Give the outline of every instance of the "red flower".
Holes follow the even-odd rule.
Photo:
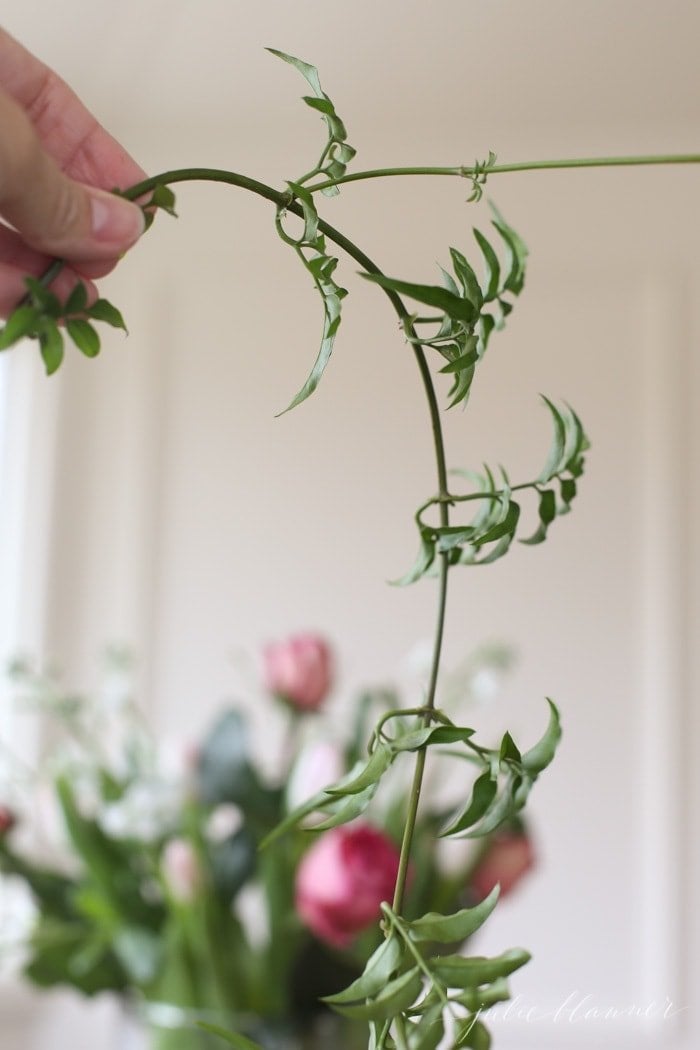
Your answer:
[[[477,899],[483,899],[489,894],[496,884],[500,883],[501,899],[509,894],[521,880],[526,873],[534,867],[536,858],[531,840],[523,830],[502,830],[494,835],[471,877],[469,887]]]
[[[309,634],[302,634],[281,642],[271,643],[264,649],[264,666],[266,687],[273,693],[299,711],[316,711],[321,706],[330,688],[332,679],[332,658],[330,648],[320,636]]]
[[[296,909],[305,923],[319,939],[338,947],[345,947],[356,934],[376,921],[380,914],[380,903],[391,899],[399,865],[399,851],[391,840],[380,831],[368,825],[335,828],[322,835],[304,856],[297,871],[296,884]]]

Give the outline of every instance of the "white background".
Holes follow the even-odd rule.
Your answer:
[[[698,918],[691,891],[698,883],[697,681],[698,519],[699,170],[649,169],[493,176],[488,190],[532,249],[526,293],[480,371],[467,415],[454,411],[445,419],[452,466],[504,462],[515,479],[537,475],[549,444],[550,426],[537,393],[572,401],[594,441],[578,504],[542,548],[518,548],[496,566],[454,573],[446,643],[448,663],[487,638],[514,643],[522,657],[500,709],[483,714],[486,733],[506,724],[527,744],[545,721],[544,694],[558,699],[567,729],[558,760],[532,798],[541,858],[538,876],[496,916],[483,941],[484,952],[523,943],[535,958],[514,984],[523,1008],[498,1025],[497,1047],[639,1047],[690,1050],[700,1035],[691,995],[700,975]],[[303,408],[274,420],[299,387],[315,356],[320,317],[313,290],[291,253],[276,242],[270,206],[231,189],[183,187],[177,224],[165,218],[104,286],[127,316],[131,337],[110,339],[97,363],[71,357],[59,377],[45,383],[29,348],[21,405],[30,412],[37,459],[26,464],[46,511],[26,517],[25,549],[34,551],[22,590],[33,602],[22,637],[60,661],[75,682],[88,685],[104,641],[127,641],[141,653],[143,704],[162,733],[194,734],[232,689],[231,653],[302,628],[319,628],[335,640],[341,657],[340,706],[360,682],[392,678],[405,652],[431,632],[434,594],[430,582],[405,591],[386,587],[414,558],[413,509],[434,490],[428,420],[412,358],[380,296],[342,262],[342,280],[350,290],[335,354],[320,390]],[[261,49],[270,44],[315,62],[359,152],[353,166],[468,163],[494,149],[502,160],[700,149],[699,7],[691,1],[534,2],[232,3],[80,2],[40,7],[7,0],[3,24],[61,73],[150,173],[191,163],[230,167],[279,185],[310,167],[323,131],[300,101],[304,81]],[[489,223],[486,206],[466,206],[464,182],[432,179],[351,186],[324,211],[391,274],[432,281],[451,243],[472,255],[470,225]],[[55,996],[27,1013],[7,1005],[3,1048],[113,1050],[115,1035],[110,1006]],[[587,1006],[629,1012],[673,1002],[674,1019],[594,1022],[570,1011],[588,995]]]

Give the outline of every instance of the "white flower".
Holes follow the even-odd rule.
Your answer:
[[[290,811],[303,803],[323,789],[337,781],[345,772],[342,754],[338,746],[327,740],[318,740],[304,746],[295,763],[288,781],[286,796],[287,807]]]
[[[118,839],[125,838],[136,839],[143,842],[152,842],[162,838],[177,827],[183,802],[183,793],[179,786],[152,779],[135,782],[129,786],[120,799],[105,806],[97,817],[99,825],[106,834]]]
[[[241,827],[243,823],[243,815],[239,807],[232,803],[223,803],[214,808],[207,821],[205,829],[205,834],[208,840],[214,843],[220,843],[234,835]]]

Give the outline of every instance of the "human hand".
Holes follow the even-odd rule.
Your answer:
[[[96,296],[90,280],[106,275],[143,232],[144,222],[140,208],[106,191],[126,187],[144,179],[144,172],[88,112],[71,89],[55,74],[0,28],[0,317],[7,317],[26,293],[23,277],[40,275],[54,256],[70,261],[51,287],[64,300],[79,277],[85,279],[89,294]]]

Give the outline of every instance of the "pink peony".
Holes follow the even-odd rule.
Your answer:
[[[380,914],[380,903],[391,899],[399,865],[399,850],[385,834],[367,824],[335,828],[320,836],[302,859],[296,876],[296,908],[303,921],[318,938],[336,947],[345,947],[356,934],[377,920]]]
[[[266,686],[273,693],[299,711],[314,711],[320,708],[331,686],[332,674],[332,660],[330,648],[320,636],[302,633],[283,642],[270,643],[264,650],[264,669]]]
[[[476,898],[482,899],[488,895],[497,883],[500,883],[501,899],[511,892],[527,872],[534,867],[536,859],[532,842],[525,832],[504,830],[495,834],[471,877],[469,886]]]

